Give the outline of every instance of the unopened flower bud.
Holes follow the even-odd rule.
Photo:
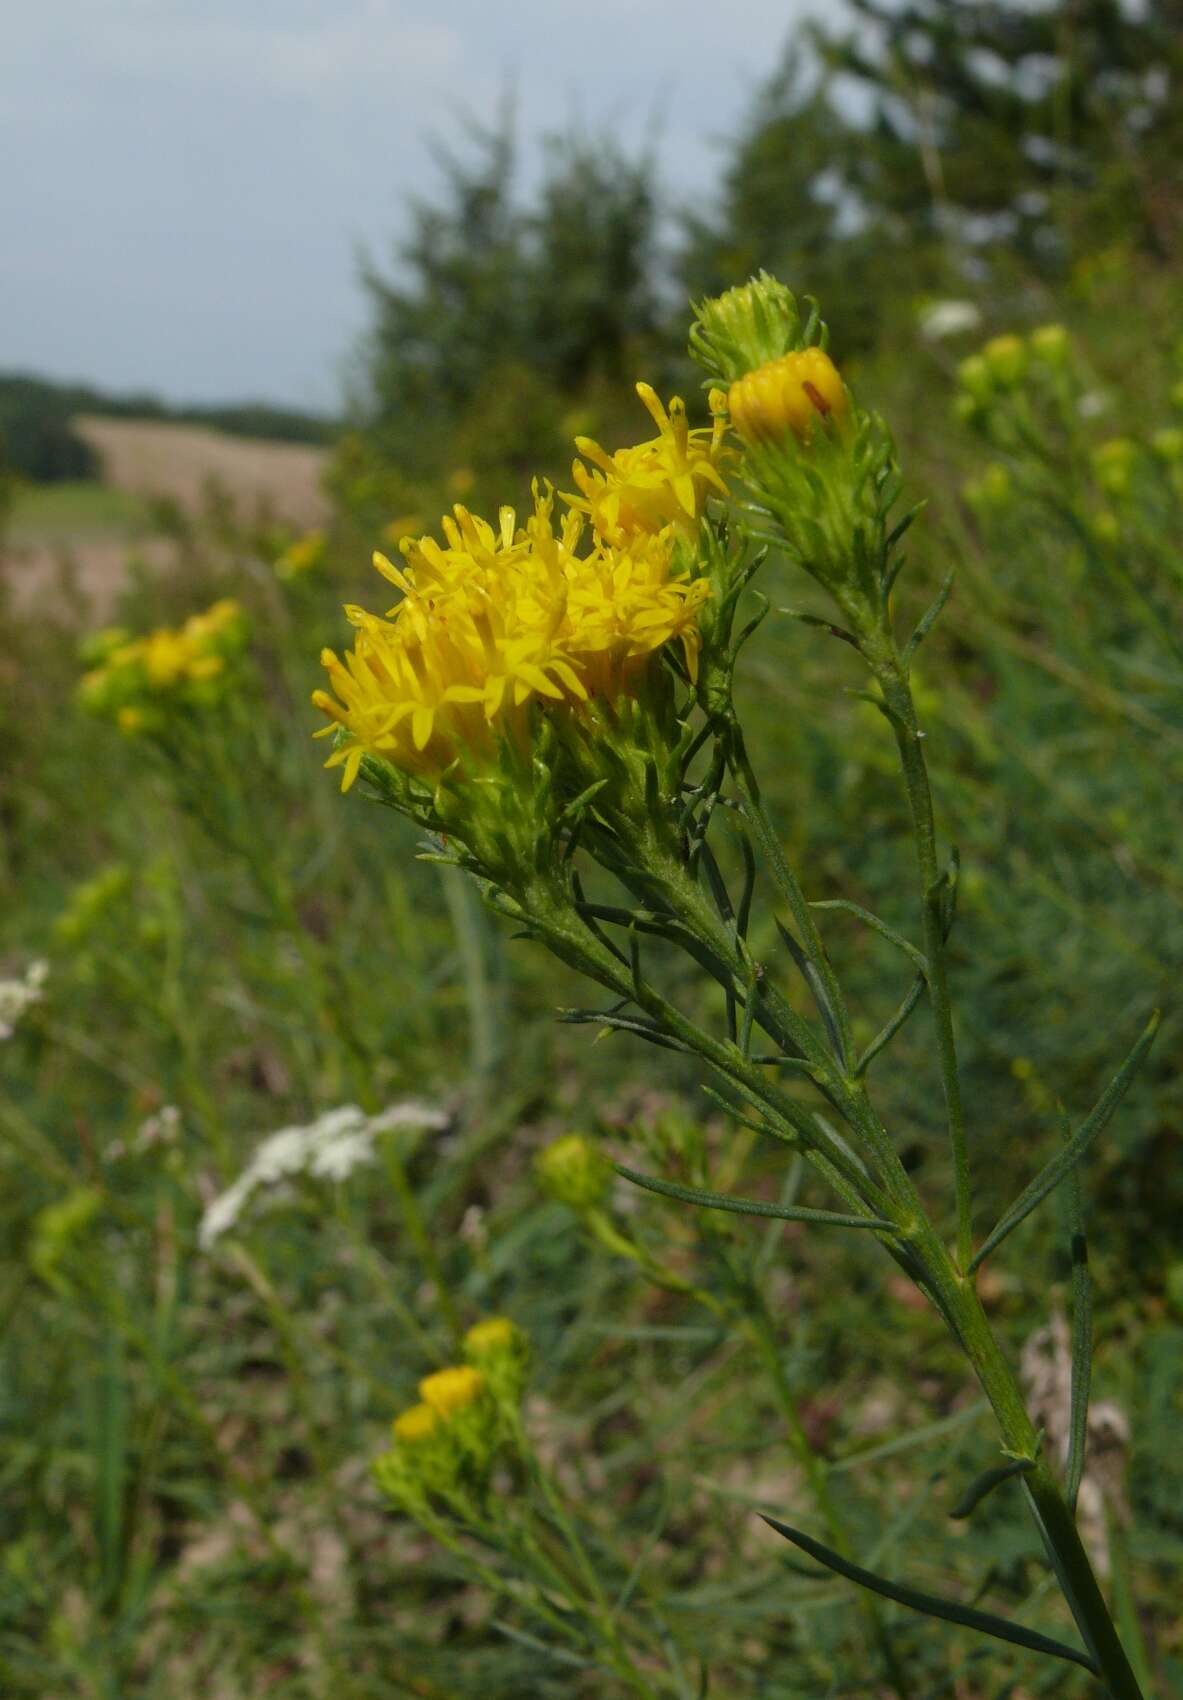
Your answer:
[[[803,442],[809,440],[815,431],[829,422],[843,420],[849,412],[849,398],[836,368],[824,350],[815,347],[791,352],[748,373],[732,384],[727,400],[733,426],[745,442],[776,442],[791,433]]]
[[[1031,335],[1030,342],[1031,351],[1038,359],[1051,366],[1060,367],[1066,363],[1070,347],[1068,334],[1064,326],[1056,323],[1038,327]]]
[[[994,395],[994,385],[989,365],[980,353],[965,358],[958,364],[958,378],[964,392],[976,406],[984,406],[992,400]]]
[[[1101,445],[1094,451],[1093,458],[1094,473],[1101,489],[1111,496],[1123,496],[1129,492],[1138,453],[1136,445],[1130,439],[1116,438]]]
[[[1005,388],[1014,387],[1022,380],[1027,368],[1027,349],[1021,338],[1013,333],[1008,333],[992,339],[983,347],[982,356],[994,381]]]
[[[529,1358],[529,1341],[524,1332],[508,1317],[498,1316],[482,1320],[467,1331],[463,1343],[463,1353],[466,1360],[480,1371],[498,1403],[516,1407],[520,1400]]]
[[[1158,431],[1151,437],[1150,445],[1156,457],[1169,464],[1179,463],[1183,458],[1183,429],[1176,427],[1167,427]]]
[[[967,481],[963,487],[963,494],[972,507],[980,511],[995,511],[1006,506],[1012,495],[1012,484],[1009,472],[1001,463],[993,463],[986,467],[980,477]]]
[[[580,1134],[572,1133],[552,1142],[536,1158],[536,1170],[542,1186],[556,1200],[577,1211],[591,1210],[604,1201],[613,1178],[612,1167],[590,1140]]]
[[[729,383],[801,346],[802,324],[796,301],[790,289],[764,271],[749,281],[699,305],[690,334],[690,353],[710,375]]]

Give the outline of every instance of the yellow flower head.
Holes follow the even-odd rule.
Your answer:
[[[425,1403],[419,1403],[403,1412],[394,1419],[392,1430],[395,1440],[404,1445],[415,1445],[431,1438],[439,1428],[440,1418],[432,1407]]]
[[[482,1358],[517,1349],[521,1338],[521,1332],[509,1317],[496,1316],[484,1320],[472,1326],[465,1334],[463,1344],[465,1356],[478,1364]]]
[[[313,693],[314,704],[350,734],[326,764],[344,766],[343,790],[352,784],[365,753],[381,754],[408,773],[440,773],[461,755],[483,757],[493,748],[494,734],[512,739],[522,735],[525,707],[538,698],[556,706],[629,690],[648,656],[676,636],[681,639],[689,670],[694,671],[698,652],[697,609],[709,591],[705,581],[690,581],[675,572],[673,533],[637,537],[624,549],[595,541],[586,553],[578,553],[586,523],[580,513],[569,513],[555,532],[552,491],[535,486],[535,513],[519,528],[514,509],[502,508],[497,529],[459,505],[443,521],[444,543],[429,537],[403,540],[401,569],[377,553],[373,564],[402,594],[383,619],[356,607],[345,611],[358,632],[353,649],[343,660],[327,649],[322,656],[335,697],[324,691]]]
[[[274,564],[275,573],[281,581],[290,582],[317,571],[324,562],[327,546],[326,533],[321,529],[313,529],[297,539],[277,558]]]
[[[799,439],[807,442],[815,430],[831,420],[840,421],[846,417],[850,403],[845,387],[830,357],[818,347],[791,352],[746,374],[730,386],[728,402],[732,425],[746,442],[782,440],[790,431]]]
[[[613,547],[626,547],[636,537],[658,534],[671,525],[687,536],[695,535],[706,498],[711,492],[726,497],[727,488],[719,469],[727,454],[723,441],[724,421],[717,415],[711,428],[690,430],[683,401],[673,397],[667,410],[649,384],[637,383],[636,390],[659,430],[657,438],[608,454],[593,438],[576,437],[577,450],[592,466],[576,458],[571,472],[580,494],[563,495],[566,502],[589,517],[597,536]]]
[[[469,1365],[460,1365],[445,1368],[426,1377],[418,1384],[423,1406],[440,1419],[445,1420],[475,1404],[485,1390],[485,1379],[481,1371]]]

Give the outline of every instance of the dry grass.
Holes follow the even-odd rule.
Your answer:
[[[80,416],[74,426],[99,457],[107,486],[138,496],[171,500],[187,513],[198,514],[214,489],[230,497],[243,517],[263,513],[302,529],[325,520],[329,505],[320,485],[327,452],[312,446],[234,437],[208,428],[151,421]],[[16,606],[23,609],[47,595],[60,604],[82,601],[89,616],[101,620],[110,614],[125,577],[130,553],[154,570],[167,571],[176,554],[171,543],[103,512],[100,505],[71,507],[49,503],[44,514],[16,526],[0,563]]]
[[[74,427],[100,458],[107,482],[138,494],[170,497],[191,513],[199,510],[211,484],[217,485],[248,510],[262,505],[293,524],[308,527],[325,519],[328,505],[320,484],[326,451],[312,446],[234,437],[204,427],[81,415]]]

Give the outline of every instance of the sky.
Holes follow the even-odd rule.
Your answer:
[[[359,251],[387,260],[404,225],[407,198],[437,183],[429,139],[460,142],[466,117],[491,120],[512,93],[527,180],[545,136],[575,123],[639,146],[654,129],[663,182],[681,200],[711,192],[717,179],[720,139],[734,130],[808,0],[511,0],[75,0],[40,0],[7,8],[0,69],[0,370],[26,370],[190,402],[255,398],[325,410],[338,403],[348,359],[367,323],[366,300],[357,280]]]

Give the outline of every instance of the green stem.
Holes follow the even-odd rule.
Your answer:
[[[921,908],[929,1000],[933,1017],[953,1161],[956,1206],[958,1264],[967,1269],[973,1250],[971,1185],[966,1133],[949,988],[933,804],[922,740],[907,669],[894,644],[889,640],[874,648],[867,646],[867,656],[884,698],[896,738],[912,822],[920,880]]]
[[[1024,1490],[1051,1563],[1082,1638],[1114,1700],[1143,1700],[1141,1690],[1125,1653],[1062,1490],[1041,1453],[1040,1437],[1029,1415],[1012,1370],[994,1336],[971,1281],[958,1270],[931,1225],[926,1223],[918,1245],[942,1307],[972,1364],[994,1412],[1006,1453],[1031,1462],[1032,1468],[1023,1475]]]

